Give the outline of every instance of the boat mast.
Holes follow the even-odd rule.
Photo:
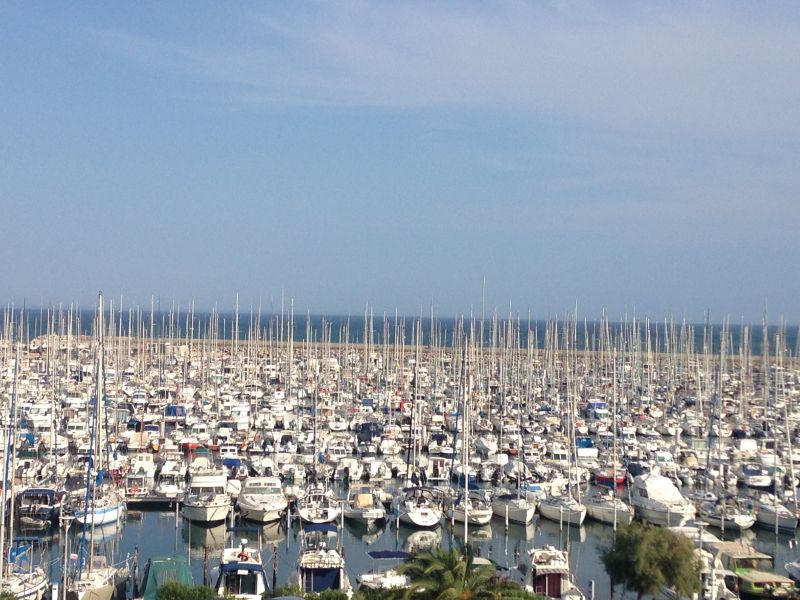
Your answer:
[[[15,347],[12,392],[9,409],[5,443],[5,450],[2,489],[2,505],[3,512],[9,503],[9,494],[10,496],[9,535],[9,547],[13,538],[14,508],[14,498],[13,493],[16,450],[15,437],[17,387],[20,347],[18,334]],[[6,546],[5,518],[1,518],[0,523],[0,590],[9,565],[6,560],[7,553]],[[8,339],[14,342],[13,329],[13,313],[9,324],[12,332]],[[22,326],[23,318],[21,314],[19,327]]]

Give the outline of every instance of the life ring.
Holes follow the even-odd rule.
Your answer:
[[[249,558],[249,556],[247,552],[243,550],[236,556],[241,560],[248,560]]]

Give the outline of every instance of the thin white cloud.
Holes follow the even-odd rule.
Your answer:
[[[649,129],[749,136],[795,136],[800,128],[800,38],[796,13],[778,4],[759,5],[760,15],[731,4],[673,4],[657,7],[562,3],[514,3],[491,5],[378,3],[312,4],[288,14],[271,14],[247,21],[241,41],[200,30],[194,39],[156,39],[129,31],[104,30],[94,33],[105,46],[153,67],[170,69],[223,86],[226,96],[251,105],[306,105],[385,108],[462,107],[505,111],[513,114],[564,117],[616,129]]]

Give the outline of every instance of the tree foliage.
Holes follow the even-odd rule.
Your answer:
[[[210,600],[217,597],[215,590],[207,586],[197,586],[187,585],[174,581],[170,581],[159,586],[156,592],[156,600]]]
[[[455,548],[447,550],[439,548],[420,553],[403,563],[398,570],[410,577],[411,585],[402,593],[405,599],[424,597],[437,600],[479,600],[495,598],[491,589],[496,570],[492,564],[475,564],[472,549],[468,547],[463,553]]]
[[[680,595],[687,595],[700,590],[700,565],[695,556],[691,541],[684,536],[676,534],[666,528],[657,527],[646,523],[633,522],[629,525],[620,527],[612,545],[601,550],[601,560],[611,580],[611,585],[621,584],[626,588],[637,592],[640,599],[645,594],[656,594],[666,587],[672,588]]]

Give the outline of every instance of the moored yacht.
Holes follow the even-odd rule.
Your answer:
[[[555,522],[567,524],[580,527],[584,522],[587,512],[586,506],[568,494],[562,495],[551,495],[541,501],[539,505],[539,512],[543,517]]]
[[[415,528],[430,529],[439,527],[443,514],[439,499],[430,488],[416,487],[403,489],[393,501],[393,509],[398,515],[400,522]]]
[[[203,523],[212,523],[224,521],[229,514],[231,507],[231,501],[226,492],[227,478],[223,473],[197,473],[192,475],[182,508],[182,514],[187,520]]]
[[[243,539],[238,547],[224,548],[219,568],[219,575],[214,588],[219,598],[232,598],[238,600],[260,600],[268,589],[267,578],[258,548],[248,547],[248,541]]]
[[[625,525],[630,524],[633,519],[634,513],[633,509],[621,499],[617,497],[611,489],[597,489],[586,496],[583,500],[586,507],[587,514],[590,518],[604,523],[611,524]]]
[[[362,523],[368,526],[385,519],[386,512],[382,504],[375,496],[372,489],[368,486],[358,486],[350,489],[348,497],[343,506],[343,516],[348,519]]]
[[[487,525],[491,520],[493,515],[493,511],[486,501],[480,494],[473,492],[457,498],[448,511],[448,517],[452,518],[455,522],[462,523],[466,522],[470,525]]]
[[[345,566],[345,559],[337,542],[337,527],[331,523],[306,523],[303,527],[301,538],[301,547],[295,579],[304,593],[320,593],[326,590],[337,590],[347,593],[352,589]]]
[[[297,510],[300,517],[303,521],[310,523],[329,523],[335,521],[341,513],[341,509],[338,501],[333,497],[332,492],[325,490],[324,486],[316,485],[309,489],[306,495],[302,498],[298,499]]]
[[[679,526],[694,518],[696,514],[696,510],[693,504],[681,494],[670,479],[659,474],[651,472],[644,475],[635,476],[631,490],[631,503],[637,517],[657,525]]]
[[[570,570],[567,553],[550,545],[539,548],[534,548],[529,551],[528,556],[512,573],[512,578],[522,585],[527,591],[549,600],[584,600],[585,596],[574,582],[572,574]]]
[[[536,503],[529,500],[522,494],[510,493],[506,492],[501,494],[495,495],[492,500],[492,509],[495,516],[505,519],[512,523],[516,523],[526,525],[532,522],[535,514],[536,507]]]
[[[240,514],[243,518],[264,523],[280,520],[287,509],[288,503],[281,486],[281,480],[277,477],[251,477],[244,480],[242,489],[238,498],[238,506]]]

